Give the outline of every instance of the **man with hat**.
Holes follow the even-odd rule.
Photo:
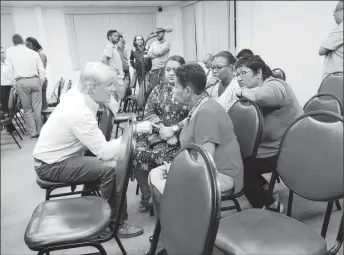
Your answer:
[[[165,67],[168,59],[171,46],[169,42],[164,38],[165,36],[165,30],[162,28],[157,28],[156,31],[157,37],[157,41],[154,41],[151,45],[149,49],[147,54],[143,57],[152,59],[152,68],[150,72],[148,88],[147,95],[152,91],[155,86],[163,82],[165,75]]]

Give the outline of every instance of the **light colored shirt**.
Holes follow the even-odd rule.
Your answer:
[[[229,110],[238,99],[236,95],[237,90],[240,88],[238,84],[236,79],[232,79],[231,83],[227,86],[224,92],[219,96],[219,88],[220,82],[215,85],[207,89],[208,94],[209,92],[210,97],[214,99],[224,108],[227,113]]]
[[[321,46],[329,50],[330,50],[329,54],[325,56],[324,65],[323,78],[329,74],[335,72],[343,72],[343,22],[341,22],[330,34],[326,40]]]
[[[42,61],[38,53],[28,48],[24,45],[17,45],[7,49],[6,60],[5,62],[8,69],[9,77],[12,79],[17,79],[23,77],[31,77],[38,76],[43,84],[44,79],[45,81],[46,73]]]
[[[117,74],[119,79],[123,78],[124,77],[124,73],[122,63],[121,57],[118,51],[117,50],[117,45],[113,45],[112,43],[108,42],[105,47],[103,55],[107,57],[109,57],[109,66],[116,71],[116,75]]]
[[[87,148],[101,160],[108,160],[115,159],[120,145],[121,138],[110,141],[106,141],[105,136],[99,128],[97,123],[96,114],[99,106],[92,98],[77,91],[77,88],[73,88],[61,97],[61,102],[55,109],[41,130],[40,136],[33,152],[34,157],[48,164],[60,162],[74,156],[81,156]]]
[[[13,80],[10,79],[8,73],[8,68],[7,68],[5,63],[1,62],[1,86],[11,86],[13,84]]]
[[[151,44],[149,49],[148,51],[148,55],[152,56],[152,70],[160,69],[165,67],[168,59],[171,46],[169,42],[164,39],[165,40],[159,41],[155,41]]]
[[[207,78],[207,83],[208,83],[210,78],[213,77],[212,72],[212,70],[207,68],[204,63],[200,61],[200,62],[197,63],[204,69],[204,70],[206,74]]]
[[[122,63],[122,67],[124,71],[129,71],[128,53],[127,48],[125,46],[119,46],[118,45],[117,50],[120,56]]]
[[[304,113],[303,110],[290,86],[285,81],[271,77],[265,80],[262,86],[252,89],[254,92],[255,101],[262,111],[263,115],[263,130],[260,143],[258,149],[257,158],[264,158],[271,157],[277,154],[281,139],[285,131],[294,120]]]

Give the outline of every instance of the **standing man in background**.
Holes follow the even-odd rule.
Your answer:
[[[37,139],[40,133],[42,126],[42,118],[41,114],[42,104],[42,85],[45,81],[46,73],[41,59],[38,53],[26,47],[22,37],[18,34],[14,34],[12,40],[15,47],[10,47],[7,51],[6,66],[8,67],[9,75],[14,79],[24,112],[24,116],[28,130],[29,130],[32,139]]]
[[[119,33],[119,40],[117,50],[120,56],[122,63],[122,68],[124,73],[124,77],[125,79],[129,79],[129,84],[130,82],[129,64],[128,59],[128,52],[126,46],[126,38],[124,34],[125,33]]]
[[[152,68],[150,72],[148,88],[147,95],[149,95],[153,88],[159,84],[163,83],[165,75],[165,67],[168,59],[171,46],[169,42],[165,38],[165,30],[162,28],[157,28],[156,31],[157,37],[157,41],[155,41],[151,44],[147,54],[143,57],[152,59]]]
[[[321,46],[319,50],[319,56],[325,56],[324,67],[322,79],[323,79],[329,74],[335,72],[343,72],[343,1],[339,1],[335,9],[333,14],[335,22],[338,26],[330,33],[326,40]]]
[[[108,40],[108,42],[105,47],[103,55],[101,62],[111,67],[114,71],[117,77],[115,86],[116,90],[116,92],[114,95],[116,100],[118,101],[121,90],[123,85],[124,73],[123,69],[122,62],[119,52],[117,50],[119,39],[119,33],[115,30],[109,30],[106,35]]]

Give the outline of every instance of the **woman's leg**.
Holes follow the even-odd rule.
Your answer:
[[[140,205],[138,210],[141,212],[145,212],[149,210],[151,205],[149,203],[151,195],[150,188],[148,182],[148,178],[149,172],[147,171],[139,170],[134,173],[134,174],[137,181],[139,185],[141,192],[141,200]]]
[[[272,196],[267,198],[267,191],[263,188],[262,183],[262,174],[266,173],[270,173],[276,170],[277,164],[277,156],[266,158],[262,158],[250,159],[244,160],[244,188],[245,194],[248,200],[251,204],[253,208],[262,208],[265,204],[269,205],[274,204],[275,200]]]

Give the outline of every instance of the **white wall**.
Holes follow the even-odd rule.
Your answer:
[[[259,1],[255,2],[251,1],[237,1],[237,48],[236,52],[244,48],[249,48],[256,54],[260,55],[267,64],[272,68],[280,67],[286,72],[287,80],[292,87],[302,105],[313,95],[317,92],[321,79],[323,67],[323,57],[318,56],[318,49],[328,35],[336,26],[332,16],[335,7],[338,2],[330,1]]]
[[[156,26],[159,27],[164,27],[168,25],[173,27],[173,32],[171,33],[166,33],[166,39],[171,43],[171,47],[170,56],[173,55],[177,55],[184,56],[183,47],[183,29],[181,19],[182,21],[182,12],[180,7],[176,6],[171,6],[173,7],[163,7],[163,11],[161,12],[157,12],[156,15]],[[150,40],[148,44],[150,44]]]

